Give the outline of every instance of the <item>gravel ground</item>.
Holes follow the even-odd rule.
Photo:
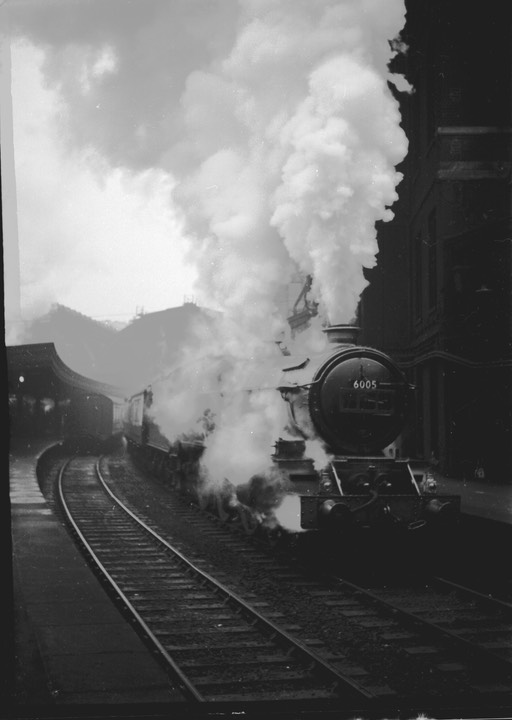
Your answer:
[[[364,628],[338,611],[315,600],[303,587],[277,579],[268,568],[252,560],[248,556],[217,542],[210,537],[203,537],[182,517],[169,510],[171,491],[164,481],[144,474],[133,465],[129,456],[110,456],[103,469],[111,487],[134,511],[142,514],[152,522],[170,542],[179,542],[182,550],[207,561],[206,570],[212,574],[223,573],[223,581],[242,596],[252,593],[270,605],[270,609],[285,613],[289,622],[299,624],[303,630],[300,637],[321,639],[331,651],[344,654],[356,680],[368,687],[379,687],[384,695],[387,687],[403,699],[413,699],[437,705],[454,692],[449,674],[436,672],[428,662],[413,658],[395,645],[386,643],[379,636],[379,629]],[[290,565],[290,571],[297,571]]]

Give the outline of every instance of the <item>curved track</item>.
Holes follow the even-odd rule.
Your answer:
[[[294,626],[278,625],[191,562],[177,549],[160,537],[117,499],[103,482],[98,463],[91,458],[75,458],[63,465],[59,478],[59,497],[67,519],[104,581],[172,677],[177,680],[185,696],[194,701],[333,699],[358,707],[371,705],[374,695],[336,669],[337,655],[323,657],[311,647],[293,637]]]

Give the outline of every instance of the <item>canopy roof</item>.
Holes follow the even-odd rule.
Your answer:
[[[77,393],[97,394],[106,396],[115,401],[123,400],[123,393],[121,389],[114,386],[96,381],[81,375],[68,367],[61,359],[57,353],[54,343],[37,343],[7,347],[7,368],[9,393],[18,394],[21,390],[23,394],[41,398],[46,397],[57,399],[63,399]]]

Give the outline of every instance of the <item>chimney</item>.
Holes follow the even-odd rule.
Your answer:
[[[329,343],[339,345],[353,345],[357,343],[358,336],[360,331],[360,327],[349,325],[332,325],[322,330],[327,336]]]

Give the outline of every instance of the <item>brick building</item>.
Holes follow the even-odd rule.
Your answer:
[[[412,95],[400,98],[404,128],[409,139],[409,153],[401,168],[404,175],[393,222],[379,226],[379,250],[377,266],[368,272],[369,285],[362,295],[359,311],[363,342],[380,348],[396,357],[417,389],[413,420],[404,441],[404,453],[428,457],[434,452],[443,471],[458,477],[470,474],[481,463],[489,479],[512,481],[511,415],[512,411],[512,300],[511,296],[512,206],[512,15],[508,1],[491,0],[483,6],[455,0],[409,0],[404,38],[410,50],[398,59],[394,71],[403,72],[414,87]]]

